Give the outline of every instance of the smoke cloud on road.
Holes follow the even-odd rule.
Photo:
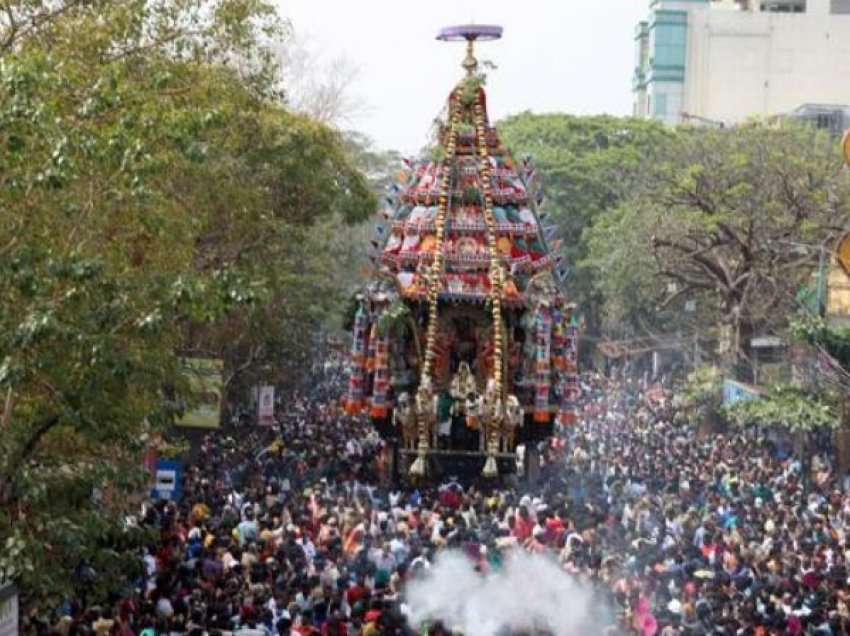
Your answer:
[[[594,629],[592,593],[577,583],[550,558],[520,553],[505,562],[502,568],[483,576],[477,572],[469,558],[458,552],[451,552],[440,557],[424,578],[414,581],[408,586],[406,596],[407,615],[414,626],[426,621],[441,621],[447,628],[460,630],[465,636],[495,636],[508,632],[541,630],[560,636],[599,633]]]

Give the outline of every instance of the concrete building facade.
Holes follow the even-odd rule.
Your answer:
[[[670,124],[692,121],[738,123],[750,117],[788,114],[805,104],[836,105],[850,104],[850,0],[651,0],[649,19],[638,25],[635,32],[636,58],[633,86],[635,116],[655,118]]]

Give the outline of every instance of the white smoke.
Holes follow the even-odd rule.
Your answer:
[[[542,631],[559,636],[598,633],[598,629],[591,629],[592,622],[591,609],[593,602],[591,592],[578,584],[551,559],[520,553],[506,561],[502,568],[483,576],[477,572],[468,557],[456,552],[449,552],[439,557],[426,576],[409,584],[406,594],[407,615],[413,626],[418,626],[425,622],[441,621],[447,628],[459,630],[466,636],[495,636],[503,632]]]

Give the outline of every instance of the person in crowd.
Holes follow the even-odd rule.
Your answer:
[[[180,502],[145,502],[138,523],[158,530],[159,541],[138,554],[140,576],[132,593],[116,596],[111,607],[85,607],[72,598],[57,615],[52,633],[158,636],[167,634],[261,636],[339,636],[453,633],[445,624],[409,625],[403,610],[405,585],[428,572],[444,551],[465,553],[479,573],[493,572],[519,550],[548,556],[597,597],[601,609],[597,633],[675,636],[732,635],[749,636],[790,635],[833,636],[850,633],[850,496],[847,476],[835,473],[826,447],[810,463],[810,475],[795,456],[778,451],[776,442],[751,430],[704,437],[692,423],[681,422],[672,403],[655,403],[637,384],[610,380],[596,374],[583,375],[580,421],[545,443],[539,482],[510,487],[497,483],[389,484],[379,469],[383,443],[364,420],[345,416],[337,406],[343,376],[291,397],[275,426],[261,428],[242,422],[238,430],[217,432],[205,438],[186,477]]]

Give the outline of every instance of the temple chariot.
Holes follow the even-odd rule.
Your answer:
[[[497,26],[471,25],[442,29],[437,39],[468,42],[464,77],[450,93],[430,157],[408,160],[390,199],[385,224],[378,228],[372,278],[356,299],[350,377],[344,406],[350,414],[366,413],[389,444],[397,471],[417,478],[473,472],[492,478],[524,465],[526,473],[534,472],[537,444],[552,435],[554,426],[572,424],[579,387],[577,376],[577,330],[571,305],[559,286],[563,271],[556,241],[549,241],[550,230],[541,224],[542,197],[530,160],[516,160],[501,143],[497,130],[489,122],[484,84],[473,49],[475,41],[499,39],[503,30]]]

